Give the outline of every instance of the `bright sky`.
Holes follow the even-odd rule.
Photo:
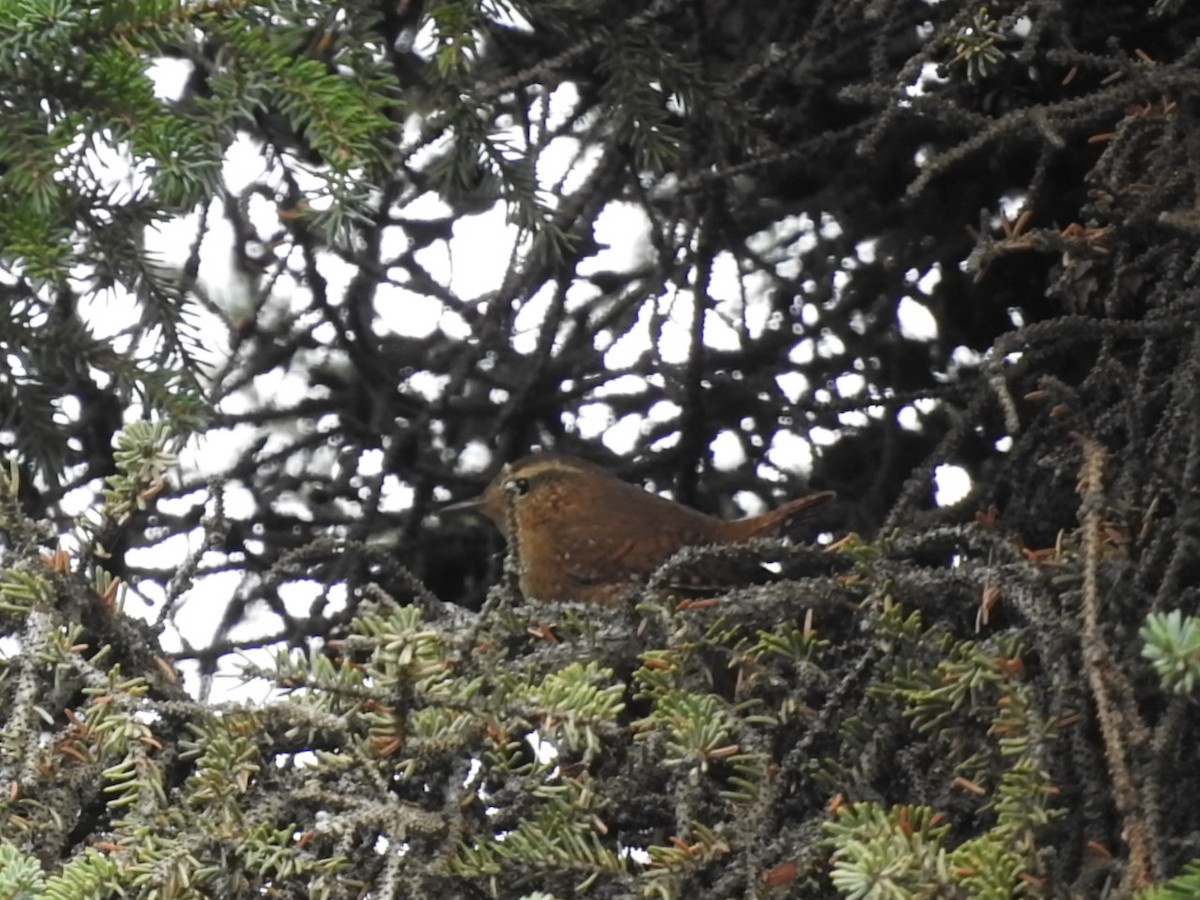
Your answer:
[[[460,298],[481,298],[503,280],[518,234],[499,207],[457,221],[450,241],[436,242],[420,253],[418,260]],[[732,254],[717,258],[710,289],[717,306],[705,318],[705,342],[724,350],[739,346],[735,323],[743,319],[753,335],[768,327],[769,305],[755,299],[770,280],[765,273],[741,272]],[[420,338],[440,329],[452,336],[467,337],[467,324],[438,300],[404,288],[407,272],[388,272],[399,283],[381,286],[376,299],[377,329]],[[632,271],[648,262],[650,221],[637,206],[618,202],[607,205],[596,222],[595,239],[605,246],[580,273]],[[200,258],[199,287],[232,318],[251,307],[242,279],[230,276],[234,235],[218,200],[208,210]],[[235,591],[242,577],[237,572],[210,576],[194,586],[178,609],[163,646],[178,648],[184,634],[193,646],[208,643],[227,598]],[[602,394],[570,423],[584,437],[600,440],[616,452],[628,452],[648,422],[641,414],[615,419]],[[572,138],[558,138],[539,162],[538,179],[546,191],[559,182],[567,193],[583,184],[597,157]],[[191,470],[216,475],[261,435],[258,429],[246,427],[206,436],[185,450],[182,463]],[[243,136],[228,150],[224,173],[228,188],[237,196],[250,184],[280,185],[278,174],[267,171],[260,146]],[[169,267],[182,268],[200,229],[199,213],[171,220],[147,234],[147,248]],[[690,293],[682,291],[654,302],[667,319],[658,348],[666,361],[683,361],[695,307]],[[304,397],[309,387],[303,376],[277,372],[261,376],[248,392],[225,399],[227,411],[252,408],[266,398],[284,405]],[[784,468],[810,467],[813,447],[834,443],[836,432],[818,428],[804,434],[777,433],[766,455]],[[651,309],[648,304],[632,334],[609,346],[605,362],[613,372],[629,367],[649,345]],[[928,309],[911,295],[899,299],[897,328],[910,340],[930,340],[936,337],[936,321]],[[271,317],[303,315],[309,300],[304,286],[287,276],[280,279],[263,315]],[[96,299],[88,320],[99,335],[115,334],[129,324],[128,306],[117,296]],[[837,229],[837,224],[794,217],[755,239],[762,254],[785,233],[811,242],[816,228]],[[200,531],[172,537],[137,561],[161,565],[164,558],[182,559],[199,548],[204,535]],[[161,97],[178,97],[189,74],[189,62],[161,59],[152,71]],[[519,313],[514,348],[531,350],[548,298],[536,298]],[[964,470],[944,465],[936,471],[937,503],[952,504],[970,488]],[[318,264],[335,298],[346,287],[354,270],[331,253],[323,253]],[[400,213],[411,220],[448,216],[452,211],[433,195],[408,198]],[[255,195],[249,204],[249,218],[263,237],[280,229],[273,202]],[[731,468],[743,463],[740,440],[732,432],[719,435],[713,446],[715,465]],[[285,603],[301,616],[324,587],[314,582],[293,582],[284,593]],[[563,84],[548,99],[551,124],[569,114],[579,99],[572,84]],[[256,501],[244,489],[232,484],[224,489],[227,515],[249,516]],[[115,153],[105,163],[116,185],[132,188],[136,177],[127,158]],[[278,624],[264,612],[239,625],[232,638],[273,632]],[[798,370],[780,375],[780,388],[794,401],[812,389]],[[228,346],[222,325],[213,318],[210,366],[221,367]],[[570,290],[567,301],[573,306],[593,301],[599,290],[583,281]],[[835,386],[839,396],[854,396],[866,387],[862,376],[849,374]],[[489,462],[485,448],[469,448],[462,458],[463,467],[482,470]],[[673,404],[663,401],[647,412],[649,420],[670,421],[681,413]],[[917,296],[940,276],[937,271],[912,272],[908,275]],[[404,233],[396,227],[385,237],[384,257],[404,247]],[[388,503],[399,509],[406,507],[406,488],[393,478]],[[442,387],[427,374],[407,386],[434,396]],[[799,343],[792,358],[800,365],[818,349],[811,340]],[[377,473],[382,454],[366,454],[360,464],[363,474]],[[153,618],[156,612],[131,595],[127,611]],[[918,411],[908,408],[898,416],[903,427],[918,427]],[[843,414],[846,426],[865,425],[867,412]],[[178,513],[190,507],[195,497],[163,502]],[[82,506],[91,501],[91,490],[82,489],[70,500]],[[606,389],[610,394],[637,387],[616,379]],[[794,262],[781,261],[780,274],[798,275]],[[238,689],[262,700],[265,687]],[[874,248],[863,244],[857,254],[868,262]],[[755,497],[738,497],[751,513]],[[516,127],[508,137],[520,144],[523,135]],[[145,593],[158,604],[161,600],[148,585]],[[288,511],[304,515],[300,504]],[[235,688],[231,678],[221,692]],[[831,398],[822,388],[815,395]]]

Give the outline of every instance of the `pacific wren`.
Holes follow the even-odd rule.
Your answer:
[[[623,602],[635,585],[645,583],[657,568],[684,547],[735,544],[776,533],[785,525],[833,497],[832,491],[803,496],[764,514],[735,521],[720,520],[629,484],[590,462],[567,455],[544,453],[526,456],[503,467],[479,498],[452,505],[445,510],[479,509],[499,527],[516,559],[520,590],[526,598],[549,601],[584,601],[611,605]]]

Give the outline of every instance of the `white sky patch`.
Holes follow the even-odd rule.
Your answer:
[[[186,532],[178,532],[156,541],[152,546],[132,547],[126,552],[126,558],[131,566],[151,568],[163,567],[166,560],[184,559],[202,549],[205,536],[203,530],[197,528]]]
[[[839,397],[846,398],[852,398],[864,393],[866,386],[866,379],[860,373],[853,372],[843,374],[837,377],[834,384]],[[859,410],[851,410],[837,414],[838,422],[852,428],[860,428],[865,427],[869,424],[870,418],[867,411]]]
[[[358,455],[356,473],[365,478],[372,478],[381,473],[384,459],[384,452],[380,449],[373,448],[365,450]]]
[[[650,446],[653,450],[658,451],[666,450],[674,447],[678,445],[681,439],[680,431],[676,430],[657,438]]]
[[[225,153],[222,170],[222,177],[229,190],[236,195],[241,193],[252,184],[264,182],[271,184],[278,182],[278,177],[272,175],[268,169],[261,142],[244,133],[239,133]],[[294,173],[300,182],[308,181],[308,186],[315,186],[316,182],[311,176],[305,180],[303,171],[298,171]],[[307,186],[302,182],[301,189]]]
[[[252,382],[258,396],[253,400],[246,403],[247,408],[256,408],[258,399],[272,397],[270,405],[275,408],[283,408],[294,405],[307,397],[309,393],[308,385],[304,377],[277,368],[263,372],[255,376]]]
[[[379,503],[380,510],[384,512],[401,512],[411,508],[415,499],[415,492],[412,486],[402,481],[397,475],[389,473],[384,477],[382,493]]]
[[[96,501],[96,495],[102,486],[101,478],[95,478],[90,481],[78,486],[65,494],[60,502],[63,512],[70,516],[78,516],[92,508]],[[82,474],[82,466],[73,467],[64,474],[64,482]],[[73,542],[72,546],[77,548],[78,544]]]
[[[703,341],[706,347],[721,351],[736,351],[742,347],[741,337],[737,329],[716,311],[710,309],[705,311]]]
[[[218,661],[216,671],[212,679],[211,700],[229,704],[244,703],[257,708],[284,697],[282,692],[265,681],[244,681],[241,668],[248,660],[263,666],[273,666],[274,656],[263,651],[241,656],[227,656]],[[201,689],[201,679],[198,662],[192,660],[181,660],[177,664],[183,686],[192,696],[199,696]],[[180,647],[168,647],[165,638],[162,647],[168,652],[176,652]],[[203,647],[203,643],[192,641],[191,647]]]
[[[588,403],[580,406],[578,414],[574,420],[574,426],[580,436],[587,440],[596,440],[615,424],[615,417],[610,406],[604,403]]]
[[[586,276],[600,272],[613,272],[624,273],[638,270],[654,260],[654,250],[650,239],[652,224],[645,212],[640,206],[621,201],[614,201],[605,205],[595,220],[593,238],[604,248],[592,257],[582,261],[578,268],[578,275]]]
[[[230,461],[238,457],[255,443],[260,433],[258,429],[251,425],[241,424],[230,428],[214,429],[191,439],[179,454],[181,467],[202,479],[210,479],[224,473]],[[226,515],[234,519],[249,519],[257,508],[257,502],[251,493],[236,482],[225,483],[222,496],[224,500]],[[193,503],[200,498],[188,494]]]
[[[280,230],[279,208],[276,202],[261,193],[256,192],[248,195],[246,202],[246,217],[258,235],[270,235],[273,231]]]
[[[772,320],[780,318],[767,297],[772,282],[765,272],[743,272],[735,256],[726,250],[714,258],[708,289],[709,296],[714,300],[713,308],[707,312],[705,340],[719,342],[708,345],[718,349],[740,349],[741,343],[740,329],[744,328],[750,339],[756,339],[762,335]]]
[[[670,400],[658,400],[651,407],[648,413],[650,419],[655,422],[659,423],[663,423],[676,420],[682,415],[683,409],[680,405]]]
[[[490,449],[480,441],[471,441],[454,457],[458,465],[458,470],[464,473],[482,473],[492,463],[493,455]]]
[[[745,463],[747,458],[742,440],[735,432],[726,429],[719,432],[710,443],[713,466],[719,471],[732,471]]]
[[[335,584],[328,587],[315,580],[304,580],[290,581],[279,586],[278,594],[288,614],[297,618],[302,618],[310,614],[313,604],[324,596],[331,601],[331,612],[336,612],[336,608],[345,608],[345,585]]]
[[[839,376],[835,382],[839,395],[843,397],[852,397],[861,393],[865,388],[866,382],[864,377],[858,373],[846,373]]]
[[[644,417],[636,414],[617,420],[611,406],[605,402],[582,404],[577,416],[566,415],[567,427],[573,427],[581,437],[590,440],[598,439],[615,452],[626,453],[632,449],[628,442],[647,432],[650,423],[665,424],[677,422],[682,410],[676,403],[668,400],[659,400],[652,405]],[[675,445],[679,439],[679,431],[671,431],[658,438],[653,446],[658,449],[664,449]]]
[[[513,348],[523,354],[531,354],[536,351],[542,327],[554,295],[555,285],[549,282],[541,286],[537,293],[521,306],[515,318],[510,338]]]
[[[775,272],[782,279],[789,280],[797,278],[800,274],[801,269],[800,256],[800,252],[797,248],[788,258],[783,259],[775,265]],[[799,239],[802,242],[815,242],[812,238],[807,235]]]
[[[1001,195],[998,206],[1010,223],[1014,223],[1024,210],[1029,196],[1026,192],[1017,192]],[[1001,223],[997,216],[994,220],[994,227],[999,228]]]
[[[598,301],[602,301],[603,292],[594,283],[575,280],[567,288],[565,296],[566,300],[566,308],[570,311],[575,311],[592,305]],[[611,346],[612,338],[610,334],[603,332],[594,335],[594,346],[602,350],[607,346]]]
[[[645,379],[631,374],[619,376],[597,387],[593,394],[598,397],[636,395],[643,392],[645,387]]]
[[[185,263],[196,236],[199,218],[198,213],[190,213],[183,216],[178,216],[151,224],[145,231],[145,247],[165,264],[180,267]],[[211,204],[209,227],[216,225],[216,219],[212,218],[212,214],[220,215]],[[227,240],[231,240],[232,232],[226,224]]]
[[[960,501],[969,494],[972,484],[970,477],[966,470],[956,465],[943,464],[938,466],[934,471],[935,491],[934,501],[936,505],[942,507],[951,506]]]
[[[917,281],[917,286],[921,292],[928,296],[931,295],[936,287],[940,282],[942,278],[941,268],[939,264],[933,264]]]
[[[603,152],[601,148],[594,146],[588,146],[573,154],[571,161],[570,171],[562,181],[559,191],[563,194],[569,194],[574,193],[584,187],[586,181],[593,173],[603,156]],[[560,143],[567,139],[555,139],[543,154],[543,158],[552,159]]]
[[[482,7],[490,20],[510,28],[526,33],[533,33],[533,27],[518,9],[506,0],[491,0]]]
[[[558,758],[559,754],[556,747],[551,743],[542,739],[540,735],[534,731],[530,731],[525,737],[536,757],[539,762],[544,765],[552,763]]]
[[[545,126],[552,132],[564,126],[578,107],[580,100],[580,96],[577,85],[570,81],[564,81],[554,88],[548,98],[548,113]]]
[[[766,511],[766,504],[759,496],[750,491],[737,491],[732,498],[743,516],[751,516],[760,514]],[[763,568],[777,573],[782,570],[774,563],[762,563]]]
[[[650,327],[653,309],[649,303],[644,303],[640,308],[636,322],[607,349],[604,355],[604,367],[609,370],[621,370],[633,368],[650,345]]]
[[[936,339],[938,332],[937,322],[928,307],[908,296],[901,298],[897,306],[897,320],[901,335],[908,340],[928,341]]]
[[[117,140],[107,128],[89,141],[83,132],[78,133],[67,147],[57,153],[54,159],[63,166],[53,174],[57,180],[66,181],[76,174],[80,153],[89,178],[95,177],[98,187],[108,193],[107,200],[113,204],[127,203],[145,195],[151,182],[148,173],[151,162],[143,155],[135,159],[130,142]],[[109,215],[102,211],[101,216]]]
[[[640,414],[630,414],[623,417],[604,432],[603,442],[610,450],[620,455],[628,455],[632,453],[641,434],[642,424],[644,420]]]
[[[979,352],[965,346],[959,345],[954,348],[951,353],[951,361],[952,365],[962,367],[975,367],[979,366],[983,358]],[[1018,359],[1020,354],[1019,353],[1012,355]]]
[[[769,286],[767,277],[758,273],[754,273],[746,277],[748,297],[745,307],[741,312],[746,332],[752,340],[757,340],[770,328],[780,328],[786,326],[782,314],[779,310],[773,308],[769,298]]]
[[[71,393],[54,399],[53,405],[55,409],[53,415],[55,425],[69,425],[73,422],[79,421],[79,397]]]
[[[942,279],[942,269],[935,264],[923,272],[918,269],[911,269],[905,272],[904,280],[911,284],[916,284],[918,290],[924,294],[929,294]]]
[[[253,314],[257,300],[252,291],[253,286],[246,278],[234,273],[232,256],[234,237],[232,227],[224,215],[219,199],[210,204],[205,233],[200,246],[199,287],[230,321],[237,323]],[[193,213],[152,225],[145,230],[145,242],[148,253],[162,265],[170,269],[181,270],[195,244],[200,221],[199,214]],[[265,315],[278,314],[283,306],[295,306],[302,298],[296,296],[291,278],[280,278],[263,311]],[[103,331],[115,328],[121,317],[99,315],[92,319],[94,332],[101,336]],[[210,348],[212,358],[205,361],[214,366],[226,353],[224,342],[215,342]],[[118,307],[126,306],[124,299],[117,302]],[[130,315],[134,312],[131,304],[127,307]]]
[[[816,244],[815,224],[809,214],[803,213],[786,217],[776,223],[771,227],[748,238],[747,245],[755,253],[761,255],[778,255],[781,247],[786,259],[790,261],[797,261],[799,257],[815,248]]]
[[[819,446],[830,446],[837,442],[839,438],[839,432],[819,426],[814,426],[809,432],[809,437],[813,443]]]
[[[477,298],[497,290],[504,280],[517,239],[517,230],[506,224],[506,211],[501,203],[487,211],[476,215],[461,217],[453,226],[453,238],[451,244],[451,269],[449,287],[456,295],[465,299]]]
[[[937,407],[938,401],[926,398],[922,398],[915,401],[910,405],[901,408],[897,414],[897,420],[901,427],[907,430],[917,431],[921,429],[922,416],[928,415]]]
[[[949,78],[940,74],[938,63],[925,63],[913,84],[906,86],[905,91],[908,97],[917,97],[926,93],[929,85],[936,84],[945,84]]]
[[[452,208],[438,195],[430,190],[407,202],[402,209],[403,218],[418,221],[430,221],[445,218],[453,214]]]
[[[835,335],[830,333],[822,335],[822,339],[817,347],[817,352],[826,357],[843,355],[846,351],[845,344]]]
[[[807,392],[809,388],[809,380],[802,373],[795,371],[781,373],[775,377],[776,384],[790,403],[797,403]]]
[[[827,213],[822,213],[819,226],[820,235],[827,240],[833,240],[843,235],[843,230],[836,218]]]
[[[442,395],[450,379],[449,375],[440,375],[425,371],[415,371],[402,384],[430,402],[438,400]]]
[[[659,315],[667,317],[661,322],[659,334],[655,346],[661,360],[668,364],[681,365],[687,361],[691,337],[692,320],[696,312],[695,298],[691,291],[681,290],[659,298],[657,302]]]
[[[182,97],[188,80],[194,69],[193,63],[186,59],[166,57],[157,57],[149,66],[147,72],[154,85],[154,94],[157,99],[168,102],[175,101]]]
[[[576,189],[586,176],[588,167],[577,162],[577,157],[581,156],[581,142],[575,137],[563,136],[552,139],[544,152],[539,155],[535,163],[538,182],[544,185],[556,184],[567,178],[568,173],[576,173],[574,187],[567,187],[564,180],[563,194],[570,194]],[[599,154],[593,152],[590,156],[592,160],[599,159]]]
[[[771,444],[766,454],[767,460],[774,466],[782,471],[800,474],[806,474],[811,472],[814,460],[811,442],[804,437],[792,432],[778,430],[772,437]]]
[[[740,307],[742,302],[742,285],[740,269],[737,260],[732,253],[723,250],[712,261],[708,291],[710,298]]]
[[[178,631],[177,635],[168,628],[161,636],[163,647],[168,651],[179,650],[183,645],[178,634],[187,635],[187,643],[194,647],[204,647],[211,643],[224,609],[224,598],[234,597],[242,581],[241,572],[227,571],[207,575],[185,592],[177,602],[171,616],[171,621]],[[134,612],[134,603],[127,604],[127,612]],[[262,615],[264,625],[269,616]],[[267,607],[262,603],[261,607],[264,613]],[[223,602],[213,602],[217,598],[221,598]],[[156,564],[162,565],[163,560],[159,559]]]
[[[379,320],[372,325],[378,335],[384,332],[416,338],[428,337],[444,322],[445,305],[437,298],[388,284],[379,284],[372,301]]]

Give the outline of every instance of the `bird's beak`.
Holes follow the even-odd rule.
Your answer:
[[[474,498],[449,504],[443,507],[439,510],[439,514],[449,513],[454,514],[474,511],[483,512],[485,504],[485,496],[480,496]]]

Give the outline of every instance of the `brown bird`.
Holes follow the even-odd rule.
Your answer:
[[[503,467],[479,498],[445,507],[443,511],[479,509],[500,528],[516,560],[520,590],[526,598],[550,601],[582,601],[616,605],[628,597],[633,586],[646,582],[655,570],[684,547],[735,544],[779,532],[782,527],[835,496],[832,492],[815,493],[789,502],[765,514],[734,521],[723,521],[631,485],[598,466],[573,456],[545,453],[526,456]]]

